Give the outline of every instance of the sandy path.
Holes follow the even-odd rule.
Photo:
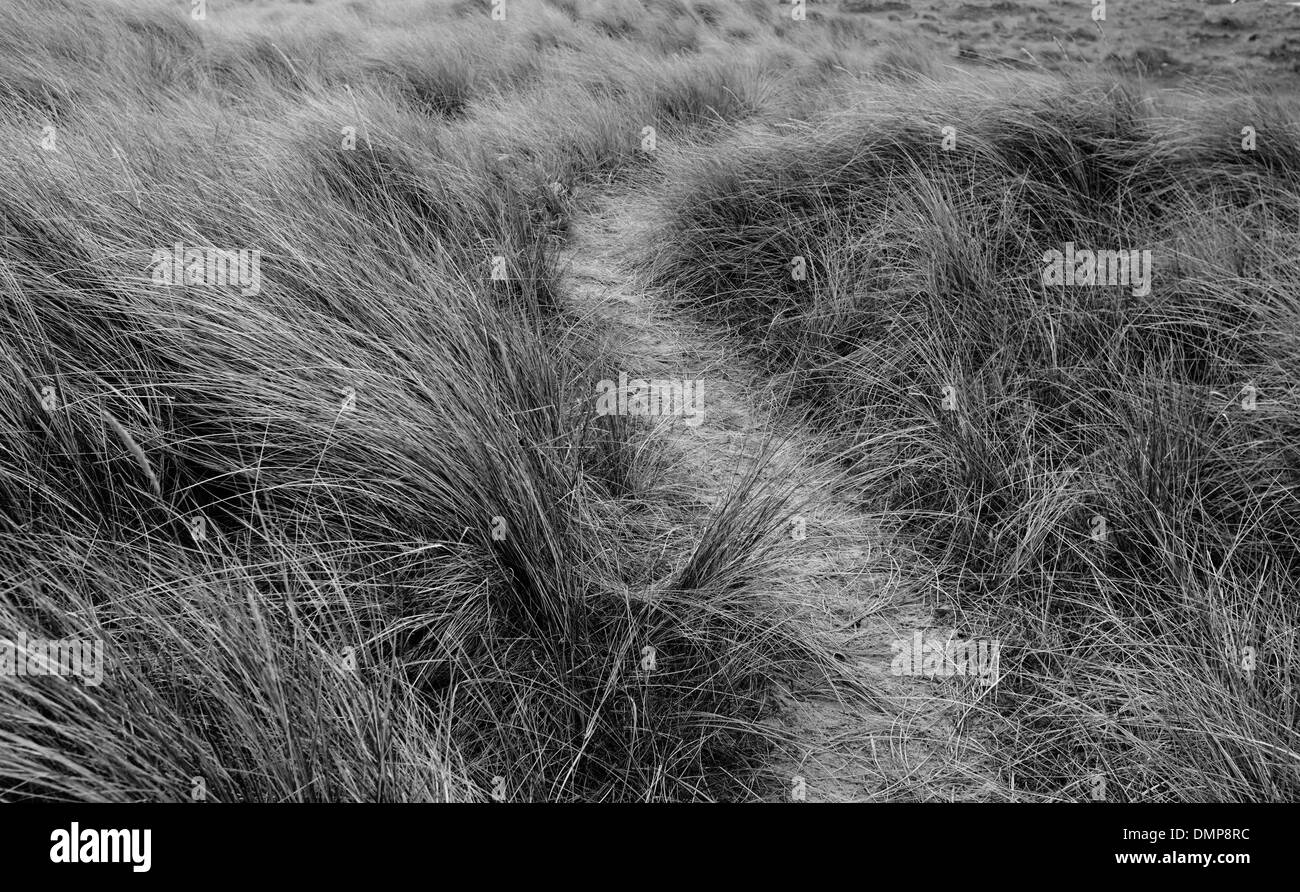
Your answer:
[[[812,432],[792,428],[773,411],[762,380],[722,343],[658,303],[638,281],[630,263],[652,222],[645,208],[650,204],[633,193],[601,196],[589,203],[594,209],[576,218],[561,260],[565,290],[577,311],[618,336],[630,377],[704,379],[704,422],[693,428],[676,418],[658,428],[691,476],[689,485],[702,505],[716,505],[739,478],[758,466],[760,480],[795,481],[795,504],[806,504],[806,539],[790,542],[793,560],[783,561],[782,586],[816,630],[825,634],[865,692],[837,697],[813,690],[792,697],[777,722],[799,744],[771,770],[789,799],[802,777],[808,802],[987,797],[967,736],[953,733],[965,708],[952,683],[890,674],[891,643],[920,629],[939,634],[945,627],[935,621],[915,580],[908,582],[908,568],[893,561],[876,525],[838,485],[839,472],[810,459],[816,450]]]

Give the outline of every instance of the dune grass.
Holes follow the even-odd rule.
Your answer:
[[[6,678],[0,686],[0,799],[265,801],[545,799],[625,800],[747,798],[775,734],[761,723],[783,678],[830,666],[765,583],[773,543],[787,525],[783,496],[745,484],[703,520],[662,498],[664,459],[627,419],[594,416],[592,386],[612,361],[558,297],[555,255],[575,188],[654,161],[639,146],[644,125],[678,136],[764,111],[763,62],[735,68],[630,44],[541,3],[501,26],[484,17],[449,30],[461,10],[394,4],[383,11],[337,5],[302,19],[224,17],[192,22],[172,6],[24,0],[0,10],[0,139],[7,162],[0,175],[0,636],[102,640],[107,664],[100,687],[49,677]],[[260,288],[157,281],[152,252],[174,246],[260,251]],[[608,68],[596,77],[574,61],[578,48]]]
[[[1296,709],[1300,499],[1296,239],[1300,191],[1300,116],[1294,103],[1262,95],[1151,96],[1123,83],[919,76],[873,92],[852,110],[683,159],[661,201],[662,227],[644,262],[666,297],[740,339],[827,438],[827,451],[853,469],[865,499],[939,569],[942,600],[968,632],[1002,642],[1001,682],[974,707],[1002,742],[1001,783],[1039,797],[1120,801],[1287,800],[1300,793],[1300,753]],[[1152,288],[1044,285],[1044,253],[1080,248],[1152,251]],[[1245,126],[1256,128],[1257,146],[1242,148]]]
[[[1300,116],[1291,101],[1252,93],[1152,94],[1129,82],[952,72],[928,48],[896,41],[867,53],[868,27],[847,4],[810,3],[807,23],[765,0],[509,0],[499,22],[488,0],[210,4],[204,21],[162,0],[16,0],[0,8],[0,573],[0,636],[102,641],[106,665],[101,686],[45,676],[0,678],[0,800],[418,801],[771,799],[772,712],[788,680],[843,676],[780,588],[792,495],[746,478],[710,513],[681,500],[680,471],[646,427],[593,411],[593,382],[618,374],[602,333],[567,307],[556,256],[589,194],[629,181],[664,183],[645,269],[669,303],[740,341],[861,488],[863,505],[938,583],[939,600],[965,632],[1002,642],[999,684],[964,704],[1004,798],[1163,801],[1294,799],[1300,786],[1297,716],[1298,342],[1295,259],[1300,203]],[[1152,288],[1044,285],[1044,251],[1077,248],[1152,251]],[[260,252],[260,288],[157,281],[153,256],[175,245]]]

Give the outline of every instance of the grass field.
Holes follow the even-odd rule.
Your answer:
[[[12,0],[0,13],[0,589],[0,801],[679,801],[683,800],[1292,801],[1300,794],[1300,302],[1300,103],[1285,89],[1292,18],[1257,3],[1183,13],[1163,1],[1094,21],[1087,5],[630,0],[237,1]],[[597,399],[609,381],[696,381],[697,417]],[[40,671],[29,654],[48,641],[83,642],[100,673]],[[897,659],[920,639],[942,642],[939,663]]]

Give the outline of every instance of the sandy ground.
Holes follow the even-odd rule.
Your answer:
[[[771,724],[795,744],[770,768],[776,798],[804,797],[807,802],[997,798],[998,792],[984,787],[978,733],[971,733],[972,700],[979,697],[978,683],[900,675],[891,672],[892,643],[921,630],[927,635],[950,635],[953,629],[931,607],[905,556],[891,547],[834,466],[814,462],[815,436],[770,409],[771,394],[759,375],[721,340],[671,310],[639,281],[630,264],[653,221],[644,209],[653,203],[631,191],[593,196],[585,202],[592,210],[575,218],[563,258],[565,291],[575,310],[613,336],[630,377],[700,379],[706,383],[704,422],[692,428],[681,419],[664,419],[656,428],[689,478],[687,489],[702,506],[717,506],[740,479],[756,468],[763,484],[793,488],[793,502],[804,515],[804,538],[791,540],[774,587],[833,648],[850,682],[835,696],[808,680],[796,686]]]
[[[897,37],[937,46],[946,57],[979,63],[1043,66],[1056,71],[1077,63],[1100,63],[1158,79],[1223,77],[1283,88],[1300,84],[1300,4],[1275,0],[1111,0],[1105,4],[1105,21],[1094,21],[1092,0],[842,0],[838,9],[877,24],[881,42]]]

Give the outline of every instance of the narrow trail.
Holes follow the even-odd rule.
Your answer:
[[[795,503],[805,505],[806,538],[790,543],[794,559],[781,562],[780,590],[795,601],[811,626],[830,640],[834,651],[869,695],[811,690],[788,698],[774,724],[798,744],[771,769],[786,789],[783,798],[796,798],[801,777],[807,801],[988,798],[991,791],[968,733],[957,733],[971,713],[969,695],[963,700],[948,682],[891,674],[892,643],[918,632],[947,635],[952,629],[936,619],[905,560],[892,554],[876,523],[844,489],[839,469],[817,462],[816,434],[785,421],[773,410],[766,382],[720,339],[664,307],[638,279],[631,262],[654,224],[645,197],[634,191],[602,195],[589,202],[592,209],[574,219],[561,263],[565,291],[575,310],[617,338],[630,377],[704,380],[703,422],[693,428],[677,417],[656,429],[692,478],[687,483],[703,505],[717,505],[738,480],[756,469],[760,480],[793,485]]]

